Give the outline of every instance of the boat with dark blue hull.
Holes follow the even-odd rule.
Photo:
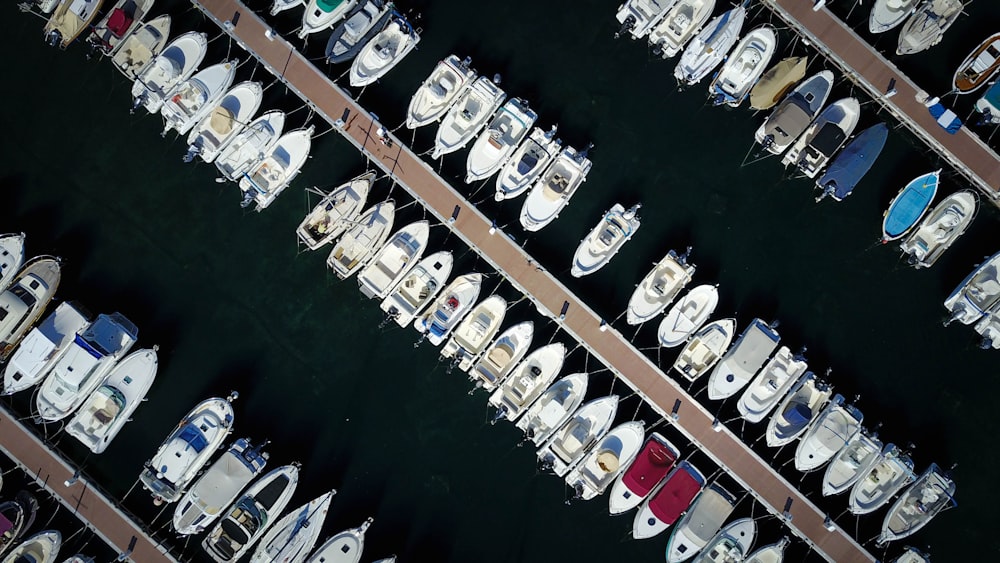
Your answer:
[[[879,123],[866,129],[859,134],[845,147],[828,168],[825,174],[815,183],[823,192],[816,198],[817,202],[828,196],[837,201],[841,201],[853,192],[854,188],[871,168],[883,149],[888,135],[888,126],[884,123]]]

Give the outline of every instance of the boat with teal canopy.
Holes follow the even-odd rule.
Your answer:
[[[929,207],[935,196],[939,181],[940,169],[917,177],[908,183],[892,201],[884,217],[882,243],[886,243],[900,238],[919,222]]]

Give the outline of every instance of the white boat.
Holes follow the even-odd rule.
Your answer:
[[[167,42],[171,25],[170,15],[164,14],[147,22],[122,40],[117,46],[112,56],[113,66],[130,80],[134,80],[145,67],[156,57],[161,53]]]
[[[437,295],[450,275],[453,265],[453,257],[450,251],[439,251],[424,258],[392,289],[380,304],[380,308],[396,321],[399,326],[404,327],[411,323],[414,319]]]
[[[391,199],[376,204],[364,211],[354,224],[343,234],[331,251],[327,259],[327,266],[336,274],[339,279],[347,279],[367,263],[384,244],[389,236],[395,216],[395,202]]]
[[[332,498],[336,494],[335,490],[326,493],[297,509],[287,514],[272,527],[262,539],[249,563],[302,563],[316,544],[328,511]]]
[[[600,441],[609,430],[616,416],[619,398],[616,394],[590,401],[578,409],[568,421],[552,433],[548,440],[537,450],[536,457],[543,466],[549,467],[556,476],[563,477],[579,463],[587,452]]]
[[[657,334],[660,346],[665,347],[676,347],[686,342],[708,319],[716,308],[719,298],[717,286],[704,284],[696,287],[691,290],[671,308],[659,325]]]
[[[577,152],[573,147],[567,146],[554,159],[534,184],[523,205],[520,215],[520,223],[526,231],[535,232],[552,222],[566,205],[586,178],[592,166],[592,162],[586,156],[588,151]]]
[[[908,262],[916,268],[930,268],[937,260],[966,230],[977,214],[979,199],[973,190],[960,190],[945,198],[927,214],[919,225],[901,244],[901,250],[908,258]]]
[[[412,96],[407,111],[407,115],[405,123],[407,128],[414,129],[431,123],[441,118],[476,77],[476,72],[471,67],[471,59],[460,60],[457,55],[450,55],[438,63],[427,78]]]
[[[699,496],[705,484],[705,479],[701,472],[687,461],[681,461],[659,485],[638,510],[633,520],[632,535],[634,539],[645,539],[656,536],[675,523],[686,513]],[[702,510],[706,505],[702,503]]]
[[[205,33],[191,31],[178,36],[171,42],[136,75],[131,90],[133,101],[132,112],[142,106],[151,114],[158,113],[163,102],[172,95],[176,87],[192,76],[202,61],[207,51],[207,37]]]
[[[54,365],[39,387],[35,402],[38,418],[46,422],[59,421],[73,413],[104,380],[117,362],[125,356],[137,340],[138,328],[121,313],[102,314],[82,332],[77,335],[67,351]]]
[[[823,480],[822,495],[827,496],[838,494],[849,490],[855,483],[869,472],[874,465],[880,460],[883,443],[874,435],[863,429],[837,454],[826,469]]]
[[[505,100],[506,94],[495,81],[484,77],[480,77],[467,87],[446,113],[437,130],[434,148],[430,158],[435,159],[463,148],[467,144],[486,126],[487,122]]]
[[[357,528],[345,530],[331,537],[308,558],[307,563],[359,563],[364,549],[365,533],[372,523],[374,519],[370,517]]]
[[[908,19],[901,30],[896,51],[896,55],[905,55],[920,52],[940,43],[944,34],[963,12],[964,4],[962,0],[925,0]]]
[[[198,404],[188,413],[160,446],[155,454],[145,465],[140,477],[143,486],[152,492],[156,504],[175,502],[179,499],[200,470],[208,461],[231,431],[234,419],[231,402],[236,397],[230,396],[225,399],[219,398],[208,399]]]
[[[297,176],[309,155],[314,127],[294,130],[284,134],[245,172],[239,182],[239,186],[244,195],[242,206],[246,207],[253,203],[256,211],[261,211],[269,206],[275,199]]]
[[[946,324],[957,320],[963,324],[970,325],[975,323],[988,314],[991,309],[1000,302],[1000,277],[998,277],[998,268],[1000,268],[1000,253],[996,253],[983,262],[958,285],[944,301],[944,306],[950,313],[950,317]]]
[[[795,453],[795,466],[799,471],[808,472],[820,468],[834,457],[841,450],[860,432],[863,419],[862,413],[852,405],[845,405],[842,395],[836,395],[811,425],[798,444]]]
[[[357,0],[308,0],[303,13],[302,22],[298,32],[298,38],[304,38],[311,34],[330,29],[347,15],[350,10],[357,4]]]
[[[994,305],[973,327],[976,332],[982,336],[979,346],[982,350],[991,349],[1000,349],[1000,305]]]
[[[128,37],[142,24],[143,20],[153,5],[155,0],[118,0],[115,4],[93,28],[91,33],[87,39],[92,48],[102,55],[114,54],[124,39]]]
[[[575,373],[561,378],[550,386],[516,423],[516,427],[524,432],[526,439],[530,440],[536,448],[541,446],[551,435],[554,431],[565,423],[581,405],[585,397],[589,382],[589,376],[585,373]]]
[[[694,265],[688,262],[690,247],[684,254],[679,255],[673,250],[669,251],[642,280],[631,296],[629,301],[626,318],[629,325],[637,325],[645,322],[660,314],[690,282],[696,269]]]
[[[42,14],[51,14],[52,12],[58,4],[60,0],[29,0],[27,3],[29,8],[35,9]]]
[[[0,292],[5,291],[13,281],[18,272],[24,263],[24,245],[25,235],[21,233],[14,234],[0,235]]]
[[[60,532],[53,530],[47,530],[35,534],[27,539],[4,556],[3,563],[55,563],[62,543],[62,537]]]
[[[756,538],[756,524],[752,518],[743,518],[730,523],[720,530],[708,543],[703,549],[694,563],[719,563],[744,562]]]
[[[715,7],[716,0],[678,0],[670,9],[663,18],[650,32],[648,36],[648,42],[653,54],[666,59],[671,58],[681,52],[687,44],[701,29],[710,17]]]
[[[238,497],[241,491],[257,476],[261,473],[268,459],[268,454],[260,452],[266,442],[254,448],[248,439],[241,438],[235,441],[231,447],[207,469],[185,494],[176,505],[172,521],[174,530],[181,536],[200,533],[209,527]]]
[[[457,365],[463,371],[467,372],[493,338],[497,333],[505,317],[508,304],[504,298],[499,295],[494,294],[481,301],[462,321],[454,330],[451,336],[442,348],[440,355],[443,358],[452,360],[452,365]]]
[[[782,446],[791,442],[805,432],[811,422],[820,412],[829,400],[832,393],[832,387],[828,384],[818,380],[813,372],[807,372],[795,385],[769,420],[765,435],[768,446],[775,447]]]
[[[666,562],[671,563],[679,563],[694,557],[717,533],[734,510],[738,498],[715,482],[705,488],[698,496],[687,512],[674,529],[668,541],[666,549]]]
[[[676,359],[672,367],[690,381],[694,381],[714,366],[728,349],[734,337],[736,325],[735,319],[729,318],[709,323],[693,335]]]
[[[567,350],[564,344],[556,342],[536,349],[515,366],[503,383],[490,395],[489,404],[498,410],[496,419],[505,418],[511,422],[515,422],[545,390],[557,376],[562,367]]]
[[[429,235],[429,223],[425,220],[408,224],[393,234],[358,274],[359,289],[366,297],[384,299],[387,295],[418,262],[425,251]]]
[[[456,277],[440,294],[433,305],[422,315],[415,319],[413,325],[416,330],[427,335],[427,339],[433,346],[440,346],[459,322],[470,312],[478,299],[482,283],[482,274],[472,273]]]
[[[851,489],[850,496],[850,511],[856,515],[861,515],[871,513],[883,506],[905,486],[915,480],[913,460],[909,456],[893,444],[888,444],[884,448],[880,457],[864,476],[857,480]]]
[[[757,317],[751,322],[711,373],[708,384],[708,395],[711,400],[725,399],[740,391],[766,362],[779,345],[780,337],[776,330],[776,324],[769,325]]]
[[[679,450],[662,435],[655,432],[649,435],[635,459],[626,468],[615,480],[609,495],[609,513],[614,515],[623,513],[641,504],[673,467],[680,454]]]
[[[903,23],[910,14],[914,11],[921,0],[876,0],[869,15],[869,31],[874,34],[882,33],[890,30]]]
[[[260,82],[242,82],[230,89],[201,119],[190,131],[187,138],[188,150],[183,160],[190,163],[196,155],[205,163],[211,163],[229,143],[240,134],[259,108],[263,95],[263,90]]]
[[[531,321],[524,321],[507,329],[498,336],[471,367],[469,374],[471,380],[488,391],[492,391],[506,379],[513,367],[517,365],[525,355],[532,342],[534,326]]]
[[[615,34],[615,39],[627,32],[634,40],[642,38],[648,35],[652,29],[676,2],[676,0],[626,0],[618,9],[616,18],[621,27]]]
[[[752,553],[745,559],[745,563],[782,563],[784,559],[784,552],[787,546],[790,542],[786,535],[778,542],[761,547]]]
[[[824,70],[803,81],[781,101],[755,133],[755,141],[774,156],[783,153],[808,127],[824,106],[832,88],[834,77],[831,71]]]
[[[953,79],[952,92],[959,94],[970,94],[990,83],[1000,72],[1000,33],[994,33],[985,40],[970,53],[956,69]]]
[[[554,138],[557,128],[555,126],[547,132],[535,126],[530,135],[514,152],[500,170],[497,177],[496,186],[495,201],[501,201],[518,197],[526,191],[547,168],[559,151],[561,144],[561,140]]]
[[[300,6],[305,6],[307,0],[273,0],[269,12],[273,16],[281,12]]]
[[[713,105],[726,105],[737,108],[747,97],[751,89],[761,77],[774,54],[777,46],[777,37],[773,27],[764,25],[749,32],[737,45],[709,85],[708,90]]]
[[[163,134],[174,128],[181,136],[186,133],[212,110],[232,84],[235,77],[237,60],[215,64],[199,71],[189,79],[179,85],[168,98],[163,101],[160,111],[165,123]]]
[[[513,152],[530,132],[538,116],[522,98],[513,98],[503,105],[486,128],[479,136],[469,152],[467,159],[467,173],[464,182],[469,183],[487,178],[496,173],[506,162]]]
[[[895,559],[894,559],[892,563],[932,563],[929,555],[913,547],[907,547],[905,552]]]
[[[326,59],[329,64],[338,64],[353,59],[373,37],[383,29],[386,23],[393,15],[393,4],[384,0],[361,0],[332,31],[326,45]]]
[[[745,19],[746,9],[741,5],[731,9],[712,20],[691,41],[684,50],[679,61],[674,70],[674,76],[680,85],[690,86],[699,82],[721,63],[737,41]]]
[[[238,181],[257,162],[264,156],[281,136],[286,118],[286,114],[282,111],[274,110],[265,113],[252,121],[223,148],[215,160],[216,167],[223,177],[231,181]]]
[[[331,242],[344,233],[355,221],[365,204],[375,177],[375,172],[365,172],[339,186],[325,195],[300,224],[296,230],[297,237],[309,250],[314,250]]]
[[[404,58],[416,46],[420,39],[418,34],[402,15],[394,11],[392,16],[381,31],[368,42],[353,61],[349,74],[349,84],[354,87],[365,86],[374,82],[383,76]]]
[[[202,542],[202,547],[211,558],[220,563],[228,563],[239,560],[267,531],[288,504],[297,486],[300,466],[293,464],[275,469],[257,480],[221,517],[219,523],[210,531]]]
[[[931,464],[917,480],[894,504],[884,519],[878,545],[908,537],[921,529],[940,512],[956,505],[954,498],[956,483],[935,464]]]
[[[0,364],[8,359],[23,337],[40,317],[51,301],[61,280],[61,265],[58,259],[46,256],[39,256],[28,261],[18,272],[4,292],[0,293]]]
[[[89,30],[92,23],[96,18],[104,0],[62,0],[54,10],[43,28],[43,36],[46,43],[51,46],[57,46],[61,49],[65,49],[83,33]]]
[[[620,204],[616,203],[604,216],[587,237],[583,239],[575,252],[571,269],[571,275],[578,278],[594,273],[606,265],[617,253],[625,243],[631,239],[640,226],[641,222],[637,214],[642,204],[636,204],[627,210]]]
[[[119,361],[109,373],[101,385],[89,396],[66,426],[66,431],[75,437],[94,453],[100,454],[107,448],[143,401],[154,380],[158,366],[158,359],[155,349],[144,349],[135,352]]]
[[[832,157],[848,139],[856,127],[860,114],[860,104],[856,98],[846,98],[837,101],[826,108],[821,113],[784,155],[782,162],[785,166],[794,165],[805,177],[814,178],[824,168]]]
[[[775,354],[756,376],[740,397],[737,408],[742,418],[748,422],[756,423],[768,416],[777,404],[797,381],[806,373],[808,365],[801,353],[794,355],[787,346],[781,346]]]
[[[631,421],[619,425],[612,429],[596,444],[576,467],[565,476],[564,481],[575,491],[575,499],[589,500],[601,495],[634,460],[644,444],[644,424],[640,421]]]
[[[34,386],[48,374],[52,367],[68,349],[78,333],[84,331],[90,323],[89,314],[78,304],[72,301],[62,302],[41,324],[30,331],[10,358],[4,370],[4,383],[1,395],[10,395]]]

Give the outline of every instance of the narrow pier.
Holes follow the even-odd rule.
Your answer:
[[[602,319],[547,271],[537,269],[530,256],[399,140],[393,136],[389,147],[373,134],[380,125],[366,111],[284,39],[276,35],[263,20],[237,0],[192,0],[203,12],[285,84],[375,164],[410,193],[515,286],[533,301],[541,314],[553,319],[665,417],[672,417],[675,427],[725,470],[771,512],[828,561],[875,561],[874,557],[841,528],[828,520],[826,515],[728,429],[714,422],[714,417],[611,326],[602,326]]]

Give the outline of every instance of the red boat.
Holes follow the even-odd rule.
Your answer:
[[[633,538],[640,539],[652,537],[662,532],[679,519],[705,485],[705,478],[697,468],[683,460],[671,473],[665,480],[663,484],[647,501],[636,515],[633,526]]]
[[[679,450],[659,433],[652,433],[647,440],[639,454],[630,466],[615,482],[610,493],[609,509],[611,514],[619,514],[638,506],[661,480],[670,472],[679,456]]]

